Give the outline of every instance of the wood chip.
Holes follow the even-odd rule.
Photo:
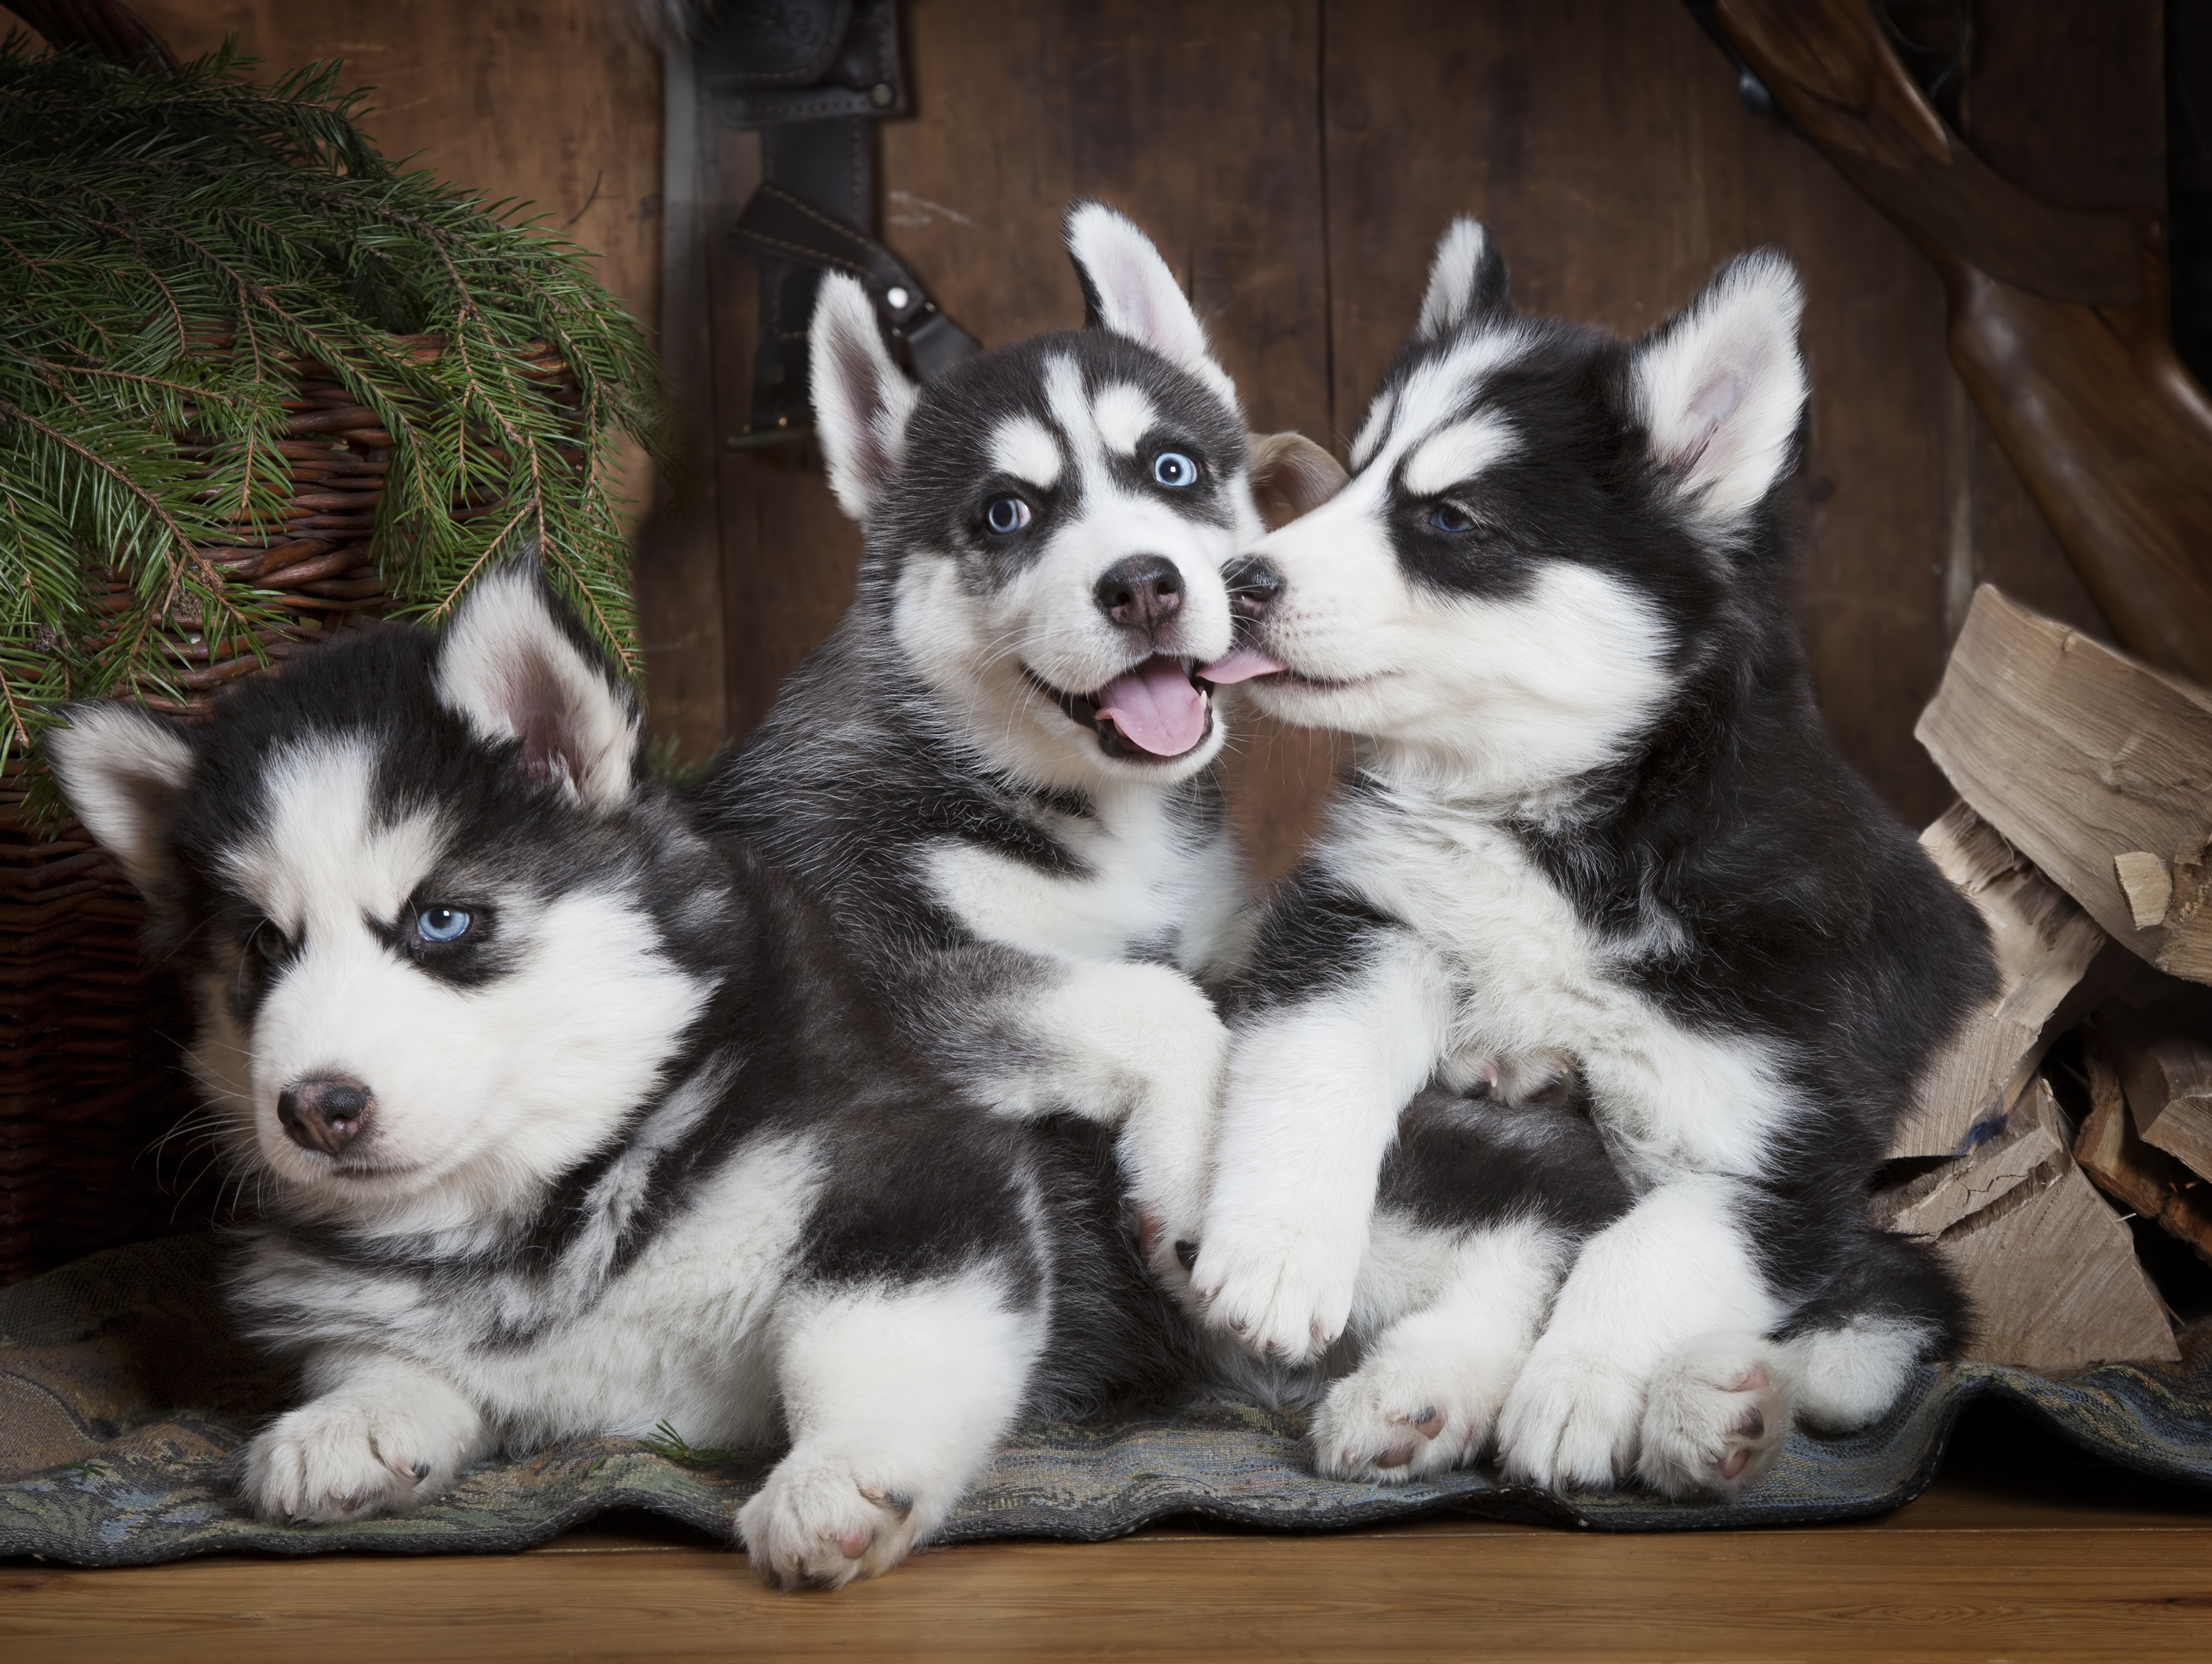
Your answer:
[[[2115,871],[2130,907],[2133,922],[2138,929],[2146,929],[2163,924],[2172,895],[2172,878],[2166,860],[2146,851],[2124,852],[2114,857]]]
[[[2069,628],[2018,606],[1986,585],[1978,590],[1936,695],[1915,732],[1965,799],[2120,941],[2163,971],[2212,982],[2212,873],[2204,859],[2212,837],[2212,693],[2156,671]],[[2169,865],[2170,896],[2152,924],[2139,923],[2137,899],[2124,887],[2118,858],[2146,854]]]

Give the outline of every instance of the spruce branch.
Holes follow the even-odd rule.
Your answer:
[[[134,688],[173,703],[240,655],[320,634],[294,616],[299,604],[246,577],[232,546],[275,547],[299,489],[356,489],[364,473],[385,481],[368,554],[402,616],[441,617],[487,564],[527,544],[624,669],[636,664],[611,456],[625,434],[659,457],[658,373],[641,331],[590,275],[591,257],[511,203],[491,202],[383,159],[358,130],[362,92],[341,90],[338,63],[312,64],[256,86],[252,62],[229,45],[167,76],[31,48],[18,36],[0,47],[0,762],[34,736],[67,698]],[[390,443],[375,468],[327,468],[286,442],[300,377],[308,368],[356,403]]]

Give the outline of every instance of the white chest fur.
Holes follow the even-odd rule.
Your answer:
[[[1055,829],[1089,868],[1083,875],[1061,876],[974,844],[951,839],[934,846],[927,858],[928,876],[940,898],[982,939],[1038,953],[1108,963],[1163,952],[1183,970],[1196,974],[1217,956],[1241,893],[1233,852],[1224,835],[1197,835],[1156,791],[1132,790],[1098,801],[1095,816],[1068,818]]]
[[[1758,1038],[1686,1028],[1618,973],[1637,950],[1599,938],[1511,835],[1485,816],[1444,802],[1354,806],[1341,814],[1323,857],[1341,878],[1412,930],[1450,982],[1455,1016],[1443,1072],[1455,1085],[1470,1083],[1486,1060],[1538,1051],[1565,1050],[1577,1060],[1610,1144],[1636,1180],[1645,1184],[1680,1170],[1756,1172],[1787,1099],[1775,1045]],[[1645,938],[1672,934],[1667,920],[1654,920]]]

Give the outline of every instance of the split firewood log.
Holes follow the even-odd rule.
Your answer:
[[[2094,917],[2112,938],[2161,970],[2201,982],[2212,981],[2212,693],[2155,671],[2061,624],[2027,610],[1984,585],[1977,594],[1936,695],[1915,732],[1966,802]]]
[[[1964,1286],[1975,1315],[1967,1359],[2059,1371],[2113,1361],[2177,1361],[2179,1356],[2164,1304],[2136,1258],[2130,1230],[2072,1159],[2068,1127],[2045,1081],[2038,1076],[1998,1131],[1946,1165],[1873,1200],[1875,1222],[1931,1241]]]
[[[2200,1256],[2212,1264],[2212,1185],[2160,1149],[2148,1145],[2138,1136],[2128,1114],[2122,1080],[2099,1035],[2084,1049],[2090,1078],[2092,1108],[2073,1145],[2075,1160],[2102,1189],[2124,1205],[2193,1248]]]
[[[2131,1127],[2144,1142],[2173,1157],[2199,1177],[2212,1177],[2212,996],[2200,987],[2145,973],[2096,1014],[2095,1024],[2098,1049],[2120,1077]]]

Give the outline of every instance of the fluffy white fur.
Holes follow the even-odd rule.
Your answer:
[[[1071,252],[1084,269],[1095,292],[1102,325],[1146,345],[1175,365],[1206,382],[1233,406],[1237,403],[1233,382],[1212,356],[1203,328],[1170,271],[1145,234],[1123,216],[1099,203],[1086,203],[1069,216],[1066,236]]]
[[[992,436],[993,459],[1000,470],[1041,489],[1048,489],[1058,483],[1063,465],[1058,442],[1042,423],[1026,415],[1009,418],[1000,423]]]
[[[161,847],[167,807],[190,776],[193,757],[183,738],[121,707],[75,707],[67,725],[52,732],[45,743],[56,770],[67,782],[71,807],[100,845],[114,856],[133,884],[144,891],[160,880],[167,866]]]
[[[1037,1327],[989,1275],[969,1274],[918,1289],[848,1294],[794,1306],[777,1371],[793,1449],[738,1515],[748,1552],[763,1558],[784,1585],[809,1581],[835,1586],[887,1570],[937,1528],[1013,1418],[1040,1339]]]
[[[657,935],[619,893],[586,890],[543,902],[520,892],[499,897],[501,938],[523,960],[520,970],[482,988],[458,988],[438,981],[390,951],[368,921],[396,920],[445,847],[434,819],[423,815],[385,825],[371,810],[369,755],[349,746],[284,754],[268,772],[268,832],[230,864],[239,885],[297,945],[295,960],[264,1002],[247,1048],[218,1024],[191,1055],[198,1078],[268,1169],[309,1187],[329,1179],[333,1158],[293,1144],[277,1120],[278,1094],[300,1079],[330,1075],[370,1083],[375,1096],[360,1141],[345,1154],[346,1181],[332,1203],[349,1210],[372,1197],[408,1229],[440,1230],[480,1214],[489,1197],[563,1170],[605,1137],[605,1105],[642,1097],[704,993],[659,955]],[[475,1114],[454,1115],[454,1102],[473,1105]]]
[[[1462,216],[1450,225],[1436,251],[1416,329],[1422,337],[1435,340],[1464,320],[1475,301],[1479,275],[1488,246],[1488,235],[1480,221]]]
[[[1228,652],[1233,631],[1222,567],[1263,530],[1243,481],[1231,493],[1242,510],[1235,525],[1224,528],[1182,515],[1156,496],[1127,491],[1107,466],[1119,406],[1142,397],[1131,388],[1109,386],[1095,400],[1085,392],[1073,361],[1059,359],[1047,371],[1054,411],[1075,452],[1066,463],[1080,478],[1084,508],[1011,584],[981,596],[964,580],[957,556],[918,550],[900,574],[892,622],[899,643],[933,694],[958,714],[964,730],[994,766],[1040,785],[1090,791],[1122,781],[1152,789],[1187,778],[1214,761],[1227,730],[1218,712],[1208,735],[1188,752],[1170,760],[1126,761],[1103,754],[1092,732],[1070,721],[1057,703],[1028,681],[1025,669],[1060,690],[1091,693],[1129,668],[1129,642],[1101,614],[1093,593],[1102,571],[1133,550],[1164,556],[1185,575],[1184,600],[1164,650],[1201,664]]]
[[[860,282],[843,273],[823,275],[810,328],[811,396],[832,489],[844,511],[854,519],[865,519],[882,487],[895,474],[903,456],[906,428],[918,391],[893,362],[883,341],[872,305]]]
[[[1192,1285],[1210,1321],[1260,1354],[1296,1363],[1319,1357],[1345,1329],[1367,1236],[1380,1167],[1402,1107],[1428,1078],[1447,1041],[1451,1015],[1447,981],[1420,944],[1401,941],[1325,1005],[1302,1005],[1236,1033],[1222,1116],[1221,1146]]]
[[[441,665],[440,697],[486,738],[544,747],[546,768],[593,807],[610,808],[627,796],[641,722],[636,709],[608,695],[602,674],[571,647],[546,611],[535,580],[518,565],[493,572],[480,580],[498,603],[467,609],[455,619]]]
[[[1021,1023],[1032,1042],[1012,1061],[977,1058],[983,1096],[996,1112],[1027,1116],[1066,1110],[1125,1127],[1121,1151],[1148,1226],[1162,1248],[1196,1236],[1210,1159],[1216,1097],[1227,1054],[1227,1032],[1192,976],[1206,971],[1224,951],[1241,884],[1230,847],[1220,842],[1192,846],[1155,793],[1127,787],[1099,795],[1095,822],[1068,828],[1069,841],[1092,865],[1088,876],[1058,876],[966,844],[940,844],[930,860],[936,890],[981,938],[1038,954],[1050,969],[1022,993]],[[1131,944],[1175,942],[1177,964],[1126,963]]]
[[[1054,354],[1041,368],[1047,423],[1031,414],[994,418],[989,452],[998,468],[1038,488],[1073,488],[1079,506],[1005,582],[979,583],[959,550],[902,550],[892,597],[890,629],[904,664],[933,698],[932,723],[973,755],[977,773],[1084,794],[1092,813],[1054,817],[1052,830],[1087,870],[1054,873],[947,838],[922,859],[932,894],[979,939],[1039,956],[1036,981],[975,1018],[1000,1054],[963,1060],[992,1109],[1017,1116],[1072,1112],[1125,1128],[1121,1149],[1158,1267],[1180,1279],[1171,1243],[1195,1234],[1204,1192],[1215,1093],[1226,1050],[1226,1030],[1191,978],[1218,956],[1243,887],[1230,845],[1176,820],[1164,789],[1189,780],[1218,757],[1227,732],[1218,711],[1199,744],[1172,760],[1112,756],[1036,680],[1067,695],[1098,692],[1152,652],[1201,665],[1229,652],[1234,630],[1223,568],[1264,530],[1245,475],[1220,481],[1235,515],[1226,526],[1184,512],[1158,491],[1130,489],[1117,476],[1161,420],[1152,395],[1122,381],[1088,389],[1073,355]],[[860,306],[826,287],[813,337],[821,436],[844,507],[864,519],[895,487],[914,391],[889,365]],[[1218,393],[1233,413],[1236,392],[1168,268],[1139,230],[1114,211],[1090,203],[1070,216],[1066,241],[1096,299],[1098,325],[1152,349]],[[1109,621],[1096,596],[1106,569],[1137,553],[1164,556],[1183,575],[1182,603],[1148,647]]]
[[[1322,1471],[1335,1477],[1396,1483],[1466,1464],[1488,1444],[1509,1389],[1529,1352],[1569,1257],[1565,1244],[1552,1233],[1523,1223],[1453,1237],[1415,1230],[1387,1214],[1376,1218],[1358,1285],[1364,1305],[1387,1295],[1390,1308],[1355,1311],[1353,1330],[1369,1334],[1358,1367],[1331,1387],[1316,1418],[1311,1438]]]
[[[316,1523],[406,1510],[496,1448],[523,1448],[585,1429],[641,1437],[665,1421],[694,1444],[748,1447],[792,1440],[792,1451],[737,1521],[756,1569],[772,1582],[842,1582],[886,1570],[939,1524],[1015,1414],[1045,1334],[1033,1303],[977,1267],[921,1284],[847,1285],[836,1295],[787,1287],[829,1158],[811,1134],[757,1137],[617,1275],[611,1274],[622,1224],[641,1204],[650,1162],[720,1102],[727,1078],[709,1066],[659,1101],[586,1198],[590,1223],[547,1277],[494,1269],[467,1283],[440,1282],[366,1257],[343,1278],[274,1236],[255,1239],[237,1276],[251,1307],[313,1336],[304,1370],[307,1400],[259,1433],[244,1459],[245,1493],[264,1517]],[[227,875],[293,944],[249,1022],[214,987],[194,1060],[256,1181],[282,1188],[289,1216],[343,1220],[350,1230],[460,1252],[490,1243],[495,1223],[538,1205],[550,1182],[605,1142],[652,1090],[703,993],[663,952],[651,916],[619,873],[552,895],[495,894],[500,943],[514,962],[503,975],[469,988],[444,984],[376,938],[368,921],[404,918],[453,835],[434,810],[390,816],[372,795],[374,760],[365,741],[301,743],[270,759],[261,835],[232,858]],[[473,722],[512,707],[514,689],[568,734],[600,735],[608,748],[568,776],[586,801],[605,805],[601,762],[634,791],[626,702],[572,647],[526,585],[483,585],[453,627],[462,667],[446,689]],[[143,718],[81,720],[66,764],[68,789],[119,838],[154,838],[156,822],[128,813],[141,773],[173,787],[189,759]],[[314,1073],[357,1078],[374,1094],[360,1139],[337,1160],[293,1145],[275,1116],[281,1088]]]
[[[1637,366],[1638,391],[1656,455],[1680,474],[1684,493],[1708,519],[1724,525],[1763,499],[1785,465],[1809,388],[1796,334],[1803,304],[1802,288],[1789,263],[1776,254],[1753,254],[1735,261],[1674,324],[1644,350]]]
[[[1740,1391],[1727,1371],[1705,1371],[1700,1392],[1670,1363],[1685,1347],[1700,1353],[1722,1344],[1749,1360],[1764,1360],[1769,1351],[1759,1339],[1784,1315],[1770,1296],[1733,1221],[1731,1181],[1689,1174],[1649,1190],[1629,1215],[1586,1244],[1504,1410],[1499,1434],[1509,1473],[1548,1488],[1606,1488],[1638,1467],[1639,1454],[1650,1450],[1644,1475],[1662,1485],[1709,1453],[1712,1427],[1735,1424],[1741,1412],[1714,1411],[1705,1400]],[[1770,1369],[1767,1421],[1776,1442],[1790,1422],[1786,1388],[1778,1362]],[[1718,1457],[1698,1470],[1709,1483],[1668,1489],[1712,1494],[1749,1481],[1750,1473],[1722,1473]],[[1673,1388],[1662,1400],[1653,1389],[1671,1374]]]

